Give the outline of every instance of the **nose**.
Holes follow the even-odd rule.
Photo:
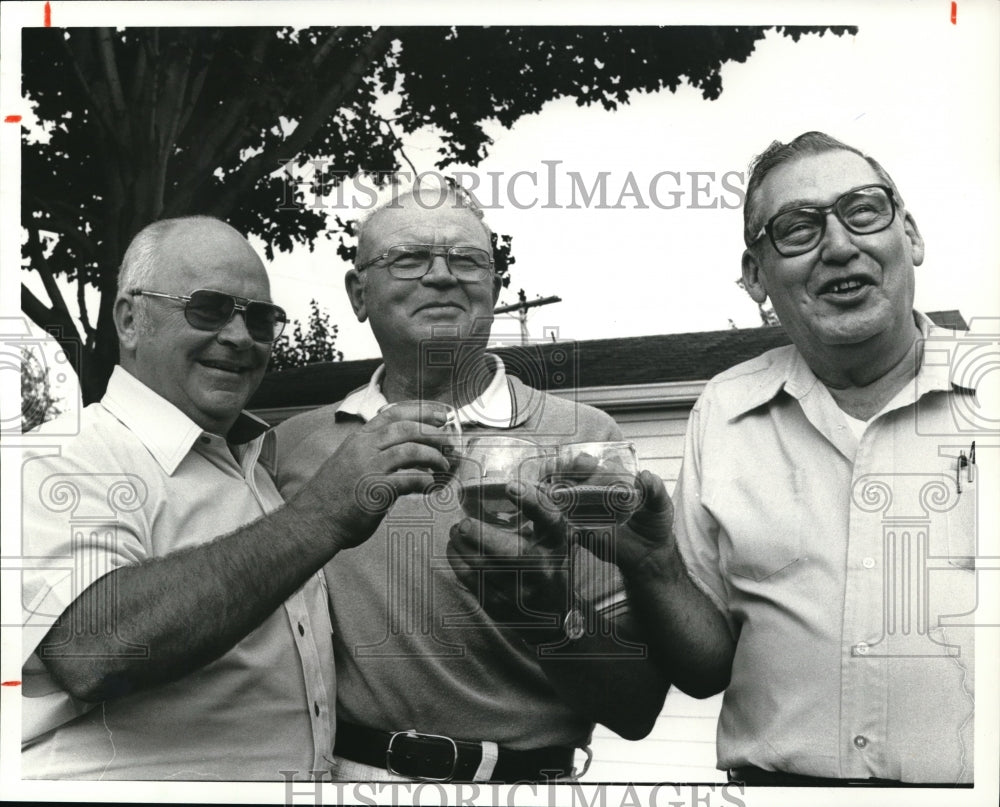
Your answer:
[[[445,255],[433,255],[431,259],[431,264],[427,273],[422,277],[422,282],[428,285],[443,286],[451,286],[457,284],[457,280],[451,272]]]
[[[239,311],[234,311],[233,315],[225,326],[218,332],[217,337],[221,343],[227,344],[239,349],[246,349],[250,347],[254,344],[254,340],[247,330],[245,318],[245,312]]]
[[[851,234],[831,210],[827,215],[825,232],[820,244],[820,257],[824,262],[839,264],[846,263],[857,254],[858,250]]]

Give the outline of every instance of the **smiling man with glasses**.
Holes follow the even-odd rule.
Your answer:
[[[702,698],[725,689],[717,739],[718,763],[734,780],[759,785],[899,785],[903,783],[971,784],[974,694],[973,619],[960,617],[976,608],[975,462],[961,456],[972,438],[955,419],[952,408],[971,405],[975,396],[955,364],[924,356],[924,343],[936,337],[930,319],[913,310],[915,271],[924,258],[923,238],[891,179],[879,163],[830,136],[812,131],[788,143],[774,143],[752,164],[744,212],[743,281],[758,304],[769,298],[793,343],[739,365],[709,381],[689,420],[683,464],[673,496],[676,538],[671,533],[667,508],[630,523],[641,528],[619,534],[619,558],[636,608],[641,604],[669,678],[684,691]]]
[[[572,637],[563,630],[573,602],[568,553],[540,545],[530,534],[496,529],[464,515],[457,478],[445,475],[446,483],[431,495],[401,497],[392,507],[381,531],[358,550],[340,555],[328,564],[338,682],[334,779],[349,781],[540,781],[573,777],[585,767],[584,753],[596,720],[633,739],[647,734],[660,711],[666,688],[657,670],[634,644],[626,649],[607,622],[594,613],[591,624],[610,629]],[[370,322],[384,360],[368,384],[336,403],[290,419],[277,427],[277,481],[283,494],[292,497],[344,440],[365,427],[388,403],[417,399],[453,406],[465,436],[505,434],[545,444],[620,439],[618,427],[607,413],[535,390],[507,372],[501,357],[486,350],[501,282],[493,267],[490,233],[473,201],[458,189],[418,186],[374,209],[360,224],[356,265],[345,274],[346,289],[358,320]],[[593,591],[621,590],[609,564]],[[525,562],[520,572],[510,568],[513,554]],[[578,584],[588,567],[581,551]]]
[[[122,356],[101,402],[85,407],[78,436],[24,464],[24,554],[40,561],[23,572],[24,631],[22,776],[26,778],[224,780],[302,780],[327,773],[334,732],[334,666],[324,564],[342,549],[362,543],[378,525],[387,502],[357,500],[356,484],[363,475],[393,495],[423,491],[448,464],[441,449],[450,443],[427,426],[440,422],[413,409],[382,413],[343,445],[286,507],[264,465],[275,449],[266,424],[242,410],[265,372],[272,345],[286,323],[285,311],[271,302],[267,275],[260,259],[240,233],[214,218],[194,217],[155,222],[137,235],[124,256],[114,314]]]

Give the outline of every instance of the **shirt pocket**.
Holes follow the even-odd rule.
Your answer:
[[[948,563],[952,566],[974,571],[978,539],[978,493],[979,485],[977,477],[978,469],[973,469],[973,481],[969,481],[968,468],[961,469],[960,494],[953,464],[950,472],[945,475],[947,481],[945,487],[950,495],[942,503],[945,510],[944,526],[947,531],[947,541]]]
[[[763,467],[757,473],[705,481],[703,502],[720,524],[719,541],[720,565],[724,574],[762,581],[784,570],[802,557],[802,532],[804,523],[799,472],[772,473]]]

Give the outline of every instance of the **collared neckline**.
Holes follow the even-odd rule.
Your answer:
[[[168,475],[172,475],[201,434],[210,435],[179,409],[121,367],[116,364],[101,404],[104,408],[124,425],[139,439]],[[270,426],[252,413],[242,411],[227,436],[229,443],[244,444],[263,434]]]
[[[530,413],[527,409],[516,405],[515,397],[502,360],[496,354],[486,353],[486,357],[494,363],[495,372],[486,390],[473,401],[458,410],[459,421],[463,424],[505,429],[521,425]],[[385,371],[385,364],[378,367],[367,385],[354,391],[347,396],[336,410],[336,418],[341,419],[354,417],[366,421],[372,419],[388,402],[381,390],[381,385]]]
[[[728,408],[728,419],[736,419],[771,401],[783,390],[800,401],[820,382],[793,344],[770,351],[766,354],[769,364],[756,370],[758,377],[753,385],[743,388],[736,388]],[[914,311],[913,316],[924,343],[924,353],[918,373],[878,414],[913,402],[929,392],[956,390],[971,394],[975,393],[974,389],[957,383],[954,378],[957,369],[955,361],[929,361],[927,345],[934,340],[953,342],[947,330],[938,327],[922,312]]]

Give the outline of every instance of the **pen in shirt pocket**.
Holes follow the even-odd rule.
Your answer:
[[[975,479],[975,475],[974,471],[976,463],[975,448],[975,441],[973,441],[970,447],[968,457],[964,450],[960,450],[957,460],[956,467],[956,490],[958,494],[962,494],[962,471],[966,469],[966,481],[971,484]]]

